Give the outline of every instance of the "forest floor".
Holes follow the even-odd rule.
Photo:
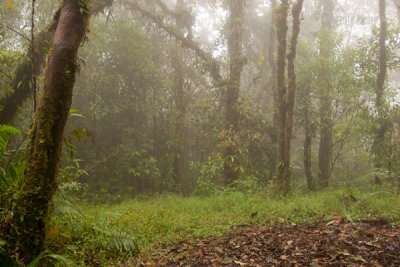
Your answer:
[[[180,266],[205,266],[238,265],[256,266],[277,265],[286,266],[290,265],[339,266],[343,265],[400,266],[400,192],[396,187],[382,186],[364,189],[354,188],[335,189],[313,192],[295,192],[284,198],[279,199],[270,197],[271,193],[265,189],[251,192],[225,191],[208,196],[146,195],[133,198],[115,197],[108,199],[102,194],[97,194],[89,201],[71,196],[66,200],[60,196],[56,199],[54,212],[50,222],[48,244],[52,252],[63,255],[79,266]],[[383,220],[376,221],[376,218],[385,218],[390,224]]]
[[[384,219],[366,220],[358,222],[349,222],[338,216],[329,221],[322,221],[311,224],[282,224],[267,226],[243,226],[231,231],[224,235],[216,237],[212,236],[202,240],[191,240],[183,241],[159,252],[160,254],[154,253],[152,257],[142,261],[136,261],[135,266],[400,266],[400,227],[391,225]]]

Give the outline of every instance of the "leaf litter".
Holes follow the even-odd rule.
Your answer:
[[[137,263],[136,266],[315,266],[400,266],[400,226],[393,226],[384,219],[366,220],[358,222],[349,222],[343,218],[335,217],[329,221],[322,221],[311,224],[281,224],[266,226],[248,226],[237,228],[220,237],[212,236],[202,240],[189,240],[178,243],[167,249],[162,250],[152,259]]]

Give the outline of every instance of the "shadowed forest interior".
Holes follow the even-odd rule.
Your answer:
[[[351,265],[400,266],[400,106],[400,0],[33,0],[29,1],[3,0],[0,8],[0,266],[334,266]]]

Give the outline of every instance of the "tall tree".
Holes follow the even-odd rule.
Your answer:
[[[377,111],[378,117],[378,124],[376,128],[375,137],[372,150],[374,154],[374,168],[383,168],[383,163],[382,165],[384,150],[384,140],[388,127],[387,120],[385,117],[385,103],[383,94],[387,71],[387,50],[386,46],[387,32],[386,9],[386,5],[385,0],[379,0],[380,29],[379,40],[379,68],[376,83],[376,94],[375,107]],[[376,182],[379,183],[379,177],[376,177]]]
[[[245,1],[239,0],[229,0],[229,10],[228,31],[227,36],[229,60],[229,79],[226,88],[226,109],[225,107],[226,117],[227,145],[225,153],[224,172],[224,183],[228,184],[238,178],[240,170],[240,165],[238,157],[238,144],[237,135],[239,124],[239,118],[240,114],[239,109],[239,103],[238,103],[241,85],[241,76],[244,64],[245,63],[242,51],[243,39],[243,30],[244,9]]]
[[[60,15],[53,37],[44,75],[38,108],[35,113],[29,137],[25,175],[19,198],[17,199],[12,218],[12,226],[8,242],[11,247],[20,252],[19,257],[27,264],[36,257],[44,248],[44,244],[50,204],[58,185],[57,177],[62,147],[63,134],[70,108],[75,77],[78,68],[77,61],[77,53],[87,29],[90,11],[88,1],[74,0],[64,0],[60,10]]]
[[[285,83],[285,62],[287,41],[286,40],[286,36],[288,28],[287,23],[287,19],[289,7],[288,1],[283,0],[278,15],[277,27],[278,47],[278,59],[277,63],[278,67],[277,71],[278,97],[278,105],[279,109],[278,118],[278,171],[276,183],[277,189],[280,192],[285,193],[290,190],[290,180],[291,176],[290,165],[290,156],[293,121],[293,115],[295,102],[296,86],[295,61],[298,36],[300,31],[300,15],[304,0],[299,0],[293,5],[292,12],[293,19],[292,26],[292,34],[290,42],[289,52],[287,56],[287,65],[288,87]]]
[[[270,85],[273,97],[274,103],[273,119],[272,126],[272,130],[270,134],[271,142],[274,145],[278,143],[277,139],[278,117],[277,93],[276,84],[276,61],[275,57],[276,47],[276,14],[277,0],[271,0],[271,17],[269,38],[268,57],[268,61],[271,73]],[[275,173],[276,166],[277,162],[277,149],[278,148],[274,147],[273,152],[270,164],[270,170],[269,179],[272,179]]]
[[[329,186],[329,181],[332,159],[332,111],[331,86],[328,62],[332,52],[332,48],[329,40],[326,42],[320,42],[320,55],[323,61],[320,72],[322,77],[321,80],[325,81],[321,84],[320,95],[320,132],[319,155],[319,176],[320,184],[323,188]],[[327,38],[329,39],[334,27],[334,19],[333,15],[335,4],[333,0],[322,0],[321,5],[323,9],[322,16],[322,22],[320,34],[320,38]]]
[[[178,193],[182,188],[183,179],[184,163],[184,154],[185,132],[185,127],[186,109],[184,83],[185,83],[184,64],[182,57],[178,54],[172,55],[172,65],[174,69],[173,80],[173,94],[175,114],[174,122],[175,126],[174,143],[174,158],[173,165],[174,177]],[[176,50],[174,48],[174,53],[183,48],[177,47]]]
[[[277,90],[278,112],[278,173],[275,181],[278,193],[279,192],[289,189],[289,181],[286,181],[287,175],[286,171],[289,167],[285,165],[286,156],[285,155],[285,146],[287,114],[286,99],[287,90],[285,82],[286,58],[287,44],[288,18],[289,4],[288,0],[281,0],[281,4],[277,12],[277,38],[278,42],[277,61]]]

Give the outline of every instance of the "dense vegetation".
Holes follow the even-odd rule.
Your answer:
[[[375,0],[373,5],[362,1],[306,0],[291,1],[225,0],[194,1],[190,0],[106,0],[22,1],[7,0],[0,7],[0,261],[22,265],[55,263],[69,265],[102,265],[133,262],[137,255],[144,259],[159,249],[182,240],[223,234],[240,225],[314,222],[340,216],[350,221],[382,217],[394,224],[400,223],[400,145],[399,78],[400,8],[395,1]]]

